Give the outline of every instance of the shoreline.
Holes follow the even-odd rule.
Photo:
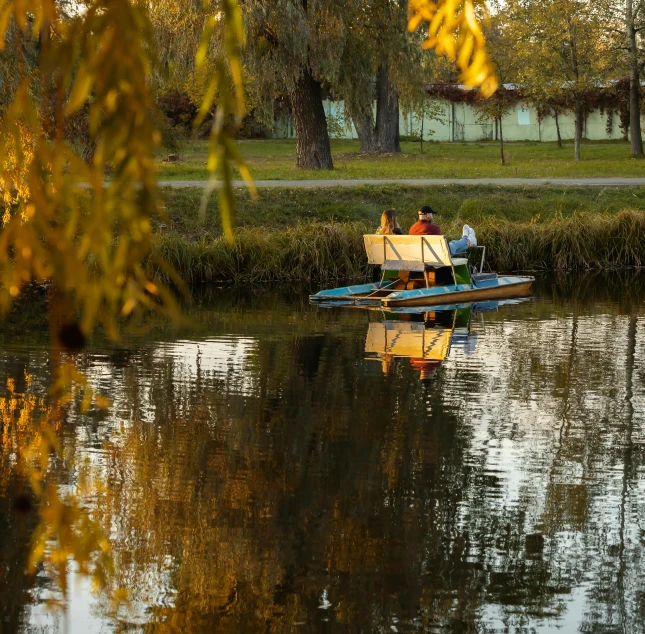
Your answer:
[[[184,281],[190,284],[210,282],[241,284],[273,283],[288,284],[316,283],[325,284],[364,278],[367,270],[367,262],[363,242],[363,235],[374,231],[366,222],[321,222],[313,221],[280,228],[242,227],[235,230],[235,242],[229,243],[221,236],[206,234],[197,240],[176,232],[155,235],[153,253],[148,265],[161,279],[169,279],[160,267],[154,264],[156,257],[166,261]],[[520,271],[576,271],[645,267],[645,210],[625,209],[613,214],[575,214],[568,218],[555,217],[546,221],[515,221],[493,217],[482,219],[476,227],[479,244],[487,246],[487,265],[502,274]],[[445,235],[452,236],[459,234],[461,220],[442,223]]]

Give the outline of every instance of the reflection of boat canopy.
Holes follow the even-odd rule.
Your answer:
[[[467,258],[451,258],[448,243],[444,236],[364,235],[364,241],[369,264],[380,265],[382,272],[381,282],[339,288],[321,291],[311,297],[312,301],[320,302],[344,300],[374,300],[387,307],[404,306],[428,306],[440,304],[470,302],[491,299],[527,296],[534,277],[506,276],[500,277],[495,273],[483,273],[483,254],[479,272],[470,272]]]
[[[390,319],[369,323],[365,353],[376,354],[378,359],[404,357],[415,359],[419,362],[424,361],[439,363],[447,357],[452,344],[458,342],[464,344],[472,338],[470,334],[470,324],[473,310],[469,307],[448,311],[426,312],[421,321],[417,320],[422,315],[405,315],[400,319]]]
[[[441,327],[427,327],[424,322],[394,321],[387,320],[382,322],[373,322],[369,324],[365,352],[390,355],[397,357],[410,357],[421,358],[426,360],[441,361],[448,355],[453,329]]]

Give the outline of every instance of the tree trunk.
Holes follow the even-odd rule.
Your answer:
[[[554,116],[556,127],[558,147],[562,149],[562,140],[559,126],[558,111],[555,107],[553,110],[554,112]]]
[[[500,149],[500,153],[501,165],[505,165],[504,149],[503,132],[502,121],[501,117],[498,117],[499,125],[499,129]]]
[[[630,131],[631,153],[632,157],[644,157],[640,117],[640,84],[638,64],[638,53],[632,6],[632,0],[626,0],[626,20],[630,67]]]
[[[381,64],[377,70],[376,85],[376,96],[377,100],[376,123],[375,132],[378,139],[379,152],[400,152],[399,123],[399,107],[398,96],[391,83],[388,78],[388,71],[387,64]]]
[[[574,160],[579,161],[581,157],[581,147],[582,125],[583,125],[582,118],[582,103],[580,97],[576,94],[575,101],[575,121],[574,144]]]
[[[582,119],[582,104],[580,96],[577,91],[575,94],[575,120],[574,143],[574,160],[580,161],[580,148],[583,122]],[[569,30],[570,36],[569,43],[569,47],[571,62],[571,66],[576,82],[576,91],[578,90],[579,73],[578,68],[577,50],[575,36],[577,29],[576,25],[573,21],[569,20]]]
[[[421,155],[423,153],[424,131],[424,113],[422,109],[421,123],[420,140],[420,151]]]
[[[316,170],[325,169],[333,169],[332,158],[325,114],[322,101],[322,93],[320,83],[314,79],[310,69],[306,67],[290,93],[290,98],[296,135],[297,168]]]
[[[352,120],[360,143],[360,152],[378,152],[378,140],[375,133],[371,112],[366,111],[352,116]]]

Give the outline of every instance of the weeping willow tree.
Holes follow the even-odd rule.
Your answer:
[[[110,408],[110,402],[92,390],[73,360],[97,326],[116,340],[124,320],[137,323],[153,312],[177,320],[180,316],[173,292],[149,276],[146,263],[153,254],[153,221],[162,214],[154,153],[162,137],[155,123],[151,86],[159,62],[149,8],[133,0],[95,0],[69,8],[52,0],[5,0],[0,9],[0,63],[3,69],[0,133],[0,191],[4,214],[0,237],[0,309],[5,314],[30,284],[42,284],[48,289],[50,383],[47,390],[33,384],[28,376],[20,377],[22,388],[10,380],[0,406],[2,464],[29,484],[31,491],[18,506],[27,510],[32,504],[38,514],[29,561],[30,571],[43,564],[65,594],[69,560],[75,561],[81,574],[92,575],[97,587],[109,588],[117,601],[124,595],[113,583],[109,541],[84,503],[101,482],[93,482],[62,450],[59,433],[74,412]],[[242,56],[246,36],[238,0],[217,0],[205,21],[195,56],[195,70],[206,78],[197,123],[214,110],[208,165],[219,185],[219,203],[226,235],[232,240],[232,164],[251,182],[231,135],[245,114]],[[411,2],[411,30],[428,20],[429,32],[424,44],[455,59],[466,81],[492,92],[494,86],[473,4],[418,1]],[[65,138],[66,123],[84,109],[94,150],[89,162]],[[311,68],[299,61],[291,89],[308,97],[321,89]],[[74,487],[60,487],[52,475],[55,463],[75,472]],[[320,36],[335,32],[332,12],[319,20]],[[178,286],[182,282],[165,269]]]
[[[461,71],[460,80],[470,86],[481,86],[484,94],[491,95],[496,86],[494,71],[484,47],[485,40],[477,15],[485,17],[485,3],[466,0],[458,2],[411,0],[407,6],[410,21],[406,20],[406,2],[378,0],[249,0],[243,5],[249,45],[246,57],[254,87],[272,120],[274,96],[281,92],[289,97],[296,134],[296,161],[298,167],[306,169],[332,169],[333,165],[323,101],[325,90],[342,95],[346,101],[364,150],[398,151],[399,97],[400,87],[422,83],[419,74],[414,77],[416,64],[411,46],[414,40],[404,37],[405,25],[413,33],[423,22],[428,22],[428,35],[421,41],[424,48],[432,48],[455,62]],[[372,84],[375,79],[377,104],[376,121],[372,114]]]

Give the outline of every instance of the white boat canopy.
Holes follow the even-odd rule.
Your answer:
[[[439,268],[456,266],[467,264],[467,258],[451,258],[447,239],[442,235],[364,235],[364,241],[369,264],[380,265],[382,269],[389,270],[422,271],[427,267]]]

